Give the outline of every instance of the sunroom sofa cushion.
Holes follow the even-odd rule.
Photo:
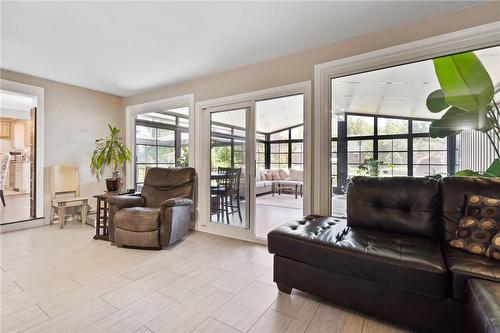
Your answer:
[[[348,225],[352,227],[361,227],[435,239],[439,239],[440,233],[440,215],[439,184],[436,180],[429,178],[397,177],[384,178],[370,177],[354,177],[349,184],[349,194],[347,198],[347,207]]]
[[[268,248],[271,253],[311,265],[335,273],[364,279],[384,284],[393,288],[436,298],[445,298],[449,295],[446,268],[440,249],[439,243],[431,239],[401,234],[383,232],[365,228],[353,227],[348,230],[341,240],[336,236],[347,228],[345,220],[329,217],[307,216],[279,227],[268,234]]]
[[[468,326],[467,328],[469,332],[478,332],[491,333],[500,332],[500,304],[498,301],[500,298],[500,284],[489,281],[476,279],[470,279],[467,286],[468,296]]]
[[[448,245],[442,245],[447,266],[451,273],[452,287],[452,293],[454,298],[462,301],[466,301],[466,288],[468,280],[471,279],[476,278],[500,282],[500,264],[498,261],[479,255],[469,253],[459,249],[453,248]]]

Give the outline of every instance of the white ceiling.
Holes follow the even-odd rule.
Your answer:
[[[424,118],[440,118],[443,113],[433,114],[428,111],[425,104],[427,96],[433,91],[440,88],[434,69],[433,62],[431,60],[385,69],[334,79],[332,87],[333,103],[333,112],[339,115],[346,112],[355,113],[375,114]],[[474,52],[486,68],[495,84],[500,83],[500,46]]]
[[[256,117],[255,115],[256,129],[258,132],[269,133],[282,129],[298,125],[303,124],[303,94],[260,101],[256,102]],[[211,121],[219,123],[244,128],[246,128],[246,114],[245,109],[240,109],[217,112],[212,114]]]
[[[21,119],[30,119],[30,109],[36,106],[36,102],[33,97],[15,93],[8,91],[0,90],[0,117],[4,118]]]
[[[178,82],[349,38],[358,35],[416,21],[429,16],[481,3],[483,1],[386,1],[284,2],[9,2],[1,1],[1,67],[8,69],[123,96],[131,95],[162,85]]]

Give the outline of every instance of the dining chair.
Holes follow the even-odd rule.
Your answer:
[[[3,194],[8,173],[9,164],[10,158],[10,154],[1,154],[0,163],[0,198],[4,207],[6,206],[5,202],[4,193]]]
[[[65,222],[65,217],[66,209],[72,207],[75,209],[80,208],[80,215],[81,223],[85,225],[87,216],[88,204],[88,197],[80,197],[79,170],[77,166],[70,165],[52,166],[50,172],[51,184],[50,189],[51,201],[50,224],[52,224],[56,213],[59,221],[59,227],[63,229]]]
[[[242,170],[241,168],[220,168],[217,170],[225,175],[218,180],[217,188],[212,189],[212,193],[218,196],[221,209],[222,218],[226,217],[226,222],[230,225],[229,215],[232,214],[238,213],[240,221],[242,222],[240,195],[240,182]],[[237,204],[233,204],[235,200]]]

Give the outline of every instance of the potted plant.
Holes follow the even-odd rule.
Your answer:
[[[113,173],[111,178],[106,178],[106,187],[109,192],[118,191],[120,187],[120,168],[122,168],[125,163],[130,161],[132,157],[131,151],[123,144],[118,136],[121,130],[108,124],[110,134],[104,139],[95,139],[96,147],[91,156],[90,167],[92,173],[95,174],[99,182],[106,166],[112,166]]]
[[[441,118],[432,121],[430,128],[430,136],[434,138],[440,138],[457,135],[464,130],[473,130],[485,133],[494,149],[496,157],[491,165],[484,171],[463,170],[454,174],[460,176],[471,176],[500,177],[500,149],[495,141],[500,140],[500,110],[495,95],[500,89],[494,87],[491,77],[477,56],[472,52],[457,54],[433,59],[434,67],[441,89],[432,92],[427,98],[427,107],[430,112],[435,113],[446,111]]]
[[[388,171],[383,169],[387,167],[391,168],[394,166],[391,164],[387,164],[384,162],[371,158],[369,159],[365,159],[363,163],[362,164],[358,166],[358,171],[357,169],[358,174],[367,174],[370,176],[377,177],[381,174],[379,173],[381,172],[387,175]]]

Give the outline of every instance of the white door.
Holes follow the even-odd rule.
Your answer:
[[[207,167],[203,168],[203,188],[205,201],[204,222],[203,226],[207,231],[243,239],[253,239],[254,229],[254,217],[255,163],[255,131],[254,102],[245,102],[206,109],[203,113],[204,138],[202,144]]]

